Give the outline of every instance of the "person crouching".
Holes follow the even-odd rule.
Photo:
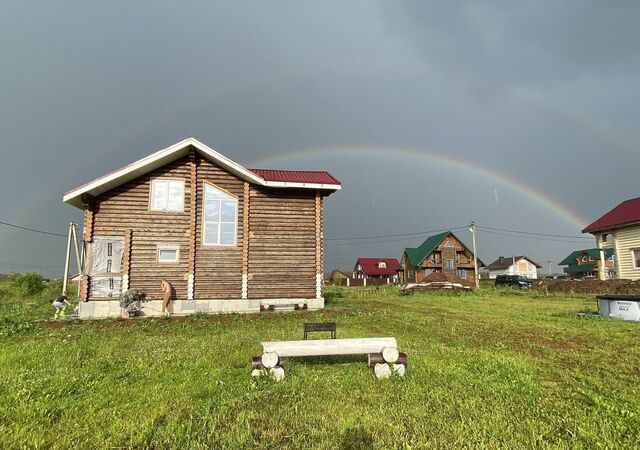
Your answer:
[[[65,311],[67,306],[71,306],[72,305],[68,302],[67,293],[65,290],[62,295],[56,298],[52,303],[53,307],[55,308],[55,312],[54,319],[65,316]]]

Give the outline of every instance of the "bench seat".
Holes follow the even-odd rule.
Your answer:
[[[384,337],[380,338],[328,339],[305,340],[291,341],[277,341],[261,342],[264,353],[274,353],[281,357],[316,356],[343,355],[359,354],[380,353],[386,348],[397,348],[397,343],[395,337]]]

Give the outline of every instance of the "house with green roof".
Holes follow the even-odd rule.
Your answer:
[[[405,248],[401,261],[402,273],[404,282],[427,282],[435,277],[447,279],[471,287],[475,287],[476,272],[474,265],[474,253],[455,235],[450,230],[442,233],[428,237],[420,246],[413,248]],[[478,260],[478,268],[484,267],[483,261]]]
[[[562,266],[568,266],[563,270],[574,279],[580,279],[584,277],[594,277],[599,278],[601,261],[598,248],[590,248],[592,249],[576,250],[558,263]],[[614,267],[614,249],[607,249],[604,251],[605,261],[604,269],[605,278],[610,278],[609,274]]]

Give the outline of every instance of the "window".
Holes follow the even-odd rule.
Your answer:
[[[635,269],[640,269],[640,249],[633,249],[632,252],[632,254],[634,266]]]
[[[428,276],[434,272],[434,270],[432,269],[425,269],[425,276]]]
[[[153,211],[161,211],[182,212],[184,209],[184,180],[154,179],[151,183],[150,208]]]
[[[378,268],[381,269],[386,269],[387,267],[386,262],[382,261],[378,263]]]
[[[453,269],[454,265],[454,261],[451,259],[447,259],[446,262],[446,268],[449,269]]]
[[[436,253],[432,254],[432,263],[436,263],[438,262],[438,258],[436,254],[434,254]]]
[[[238,200],[233,196],[205,182],[204,189],[204,202],[203,245],[213,245],[232,246],[236,244],[237,219],[237,212]]]
[[[460,254],[458,253],[457,252],[455,258],[457,263],[458,262],[460,261]]]
[[[457,276],[460,278],[465,279],[466,277],[466,270],[464,269],[458,269],[457,272]]]
[[[179,245],[175,244],[158,244],[157,249],[157,261],[160,263],[177,263],[179,260]]]
[[[588,260],[588,256],[586,255],[585,254],[582,258],[582,262],[587,262]]]
[[[451,241],[447,241],[444,246],[445,247],[449,248],[454,247],[454,245]]]
[[[607,242],[609,233],[606,233],[601,235],[601,242],[603,243]]]

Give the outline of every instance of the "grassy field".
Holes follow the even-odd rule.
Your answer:
[[[272,313],[147,320],[78,322],[33,322],[52,315],[51,300],[53,289],[34,297],[20,297],[4,284],[0,289],[0,447],[105,448],[109,447],[198,448],[442,448],[478,447],[541,448],[635,448],[640,440],[640,325],[617,321],[576,318],[576,312],[595,309],[594,298],[563,297],[487,289],[465,294],[423,294],[404,297],[391,290],[363,299],[354,290],[329,290],[326,310],[319,312]],[[260,354],[260,340],[300,339],[303,321],[337,321],[339,337],[396,336],[400,349],[410,355],[406,379],[377,380],[362,358],[303,358],[290,361],[283,383],[250,378],[250,356]]]

